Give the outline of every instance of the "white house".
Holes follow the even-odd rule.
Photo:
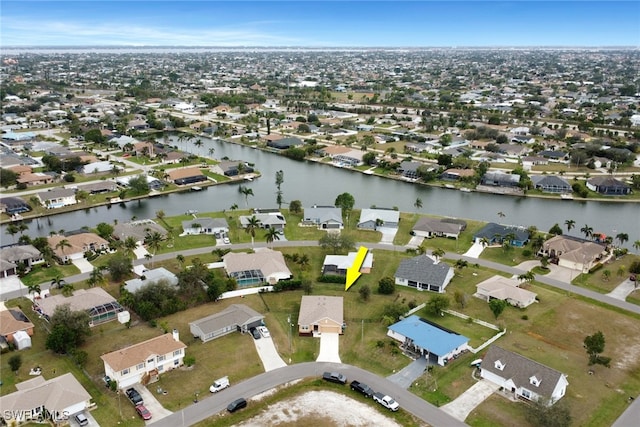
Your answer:
[[[304,214],[302,222],[302,226],[316,226],[320,229],[329,229],[340,230],[344,228],[341,209],[333,206],[314,206],[313,207],[304,209]]]
[[[525,308],[532,304],[536,301],[537,294],[519,287],[519,283],[516,279],[512,279],[497,275],[489,278],[476,285],[478,291],[473,295],[488,302],[493,299],[503,300],[514,306],[521,308]]]
[[[400,212],[396,210],[386,209],[362,209],[359,221],[357,227],[364,229],[376,230],[381,227],[390,228],[398,228],[400,217]]]
[[[100,161],[96,162],[90,163],[81,167],[80,173],[85,174],[100,173],[109,172],[113,170],[113,165],[108,161]]]
[[[186,235],[200,234],[217,235],[228,233],[229,227],[226,219],[222,218],[199,217],[192,220],[182,221],[182,227]]]
[[[102,355],[104,366],[105,374],[116,381],[119,389],[123,389],[138,383],[145,385],[158,380],[160,374],[182,366],[185,353],[186,345],[180,341],[178,331],[174,329],[173,333],[168,333],[131,346]]]
[[[41,375],[29,380],[16,384],[17,391],[0,397],[0,418],[4,419],[7,425],[13,425],[31,421],[36,421],[41,418],[49,420],[55,425],[60,425],[68,422],[68,417],[91,407],[91,396],[71,373],[67,373],[48,380]]]
[[[50,190],[38,193],[38,196],[41,202],[41,204],[49,209],[53,209],[76,204],[77,202],[75,195],[75,191],[73,189],[58,188],[54,189],[50,189]]]
[[[551,406],[565,395],[568,384],[567,375],[513,352],[501,348],[493,344],[482,359],[480,367],[481,377],[501,387],[506,391],[512,393],[516,396],[535,402],[541,398],[546,399]]]

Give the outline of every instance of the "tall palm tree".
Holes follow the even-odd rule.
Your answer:
[[[203,146],[203,143],[201,139],[197,139],[193,144],[195,146],[199,148]]]
[[[208,152],[209,156],[213,158],[213,156],[215,152],[215,148],[211,147],[208,150]]]
[[[17,225],[13,223],[10,223],[6,228],[6,233],[12,236],[13,240],[14,244],[15,242],[15,235],[19,233],[19,229]]]
[[[568,232],[570,232],[572,228],[576,227],[575,226],[575,222],[576,221],[569,219],[565,221],[565,224],[567,228]]]
[[[535,280],[535,275],[532,271],[528,271],[528,272],[521,274],[518,276],[518,280],[525,282],[529,284]]]
[[[484,247],[486,247],[490,244],[490,240],[485,236],[483,236],[480,240],[480,244]]]
[[[42,205],[40,200],[39,197],[35,196],[31,196],[29,199],[31,206],[34,210],[38,211],[39,209]]]
[[[176,254],[176,259],[182,268],[183,265],[184,266],[185,259],[184,255],[180,254],[178,254],[177,256]]]
[[[256,230],[260,227],[260,222],[257,217],[254,214],[253,216],[249,218],[247,224],[245,228],[245,231],[251,236],[252,248],[254,245],[254,239],[256,234]]]
[[[620,233],[616,235],[616,239],[620,242],[620,246],[623,246],[629,239],[629,237],[627,233]]]
[[[640,251],[640,240],[636,240],[635,242],[634,240],[633,246],[636,250],[637,252]]]
[[[90,287],[95,287],[95,286],[103,283],[104,281],[104,276],[101,268],[95,266],[89,276],[89,278],[87,282]]]
[[[496,214],[501,218],[503,218],[507,215],[504,212],[500,211]]]
[[[274,242],[274,240],[280,240],[280,231],[272,227],[268,228],[265,235],[266,243],[270,244]]]
[[[135,238],[136,237],[130,236],[128,236],[124,241],[123,247],[125,256],[133,258],[135,249],[138,247],[138,243]]]
[[[28,292],[29,294],[33,293],[35,297],[36,292],[39,296],[41,292],[41,289],[39,285],[37,284],[33,284],[28,286]]]
[[[252,189],[245,186],[240,186],[239,188],[239,192],[244,195],[246,204],[247,208],[248,206],[248,197],[250,196],[254,196]]]
[[[72,246],[68,239],[62,239],[55,245],[55,249],[60,249],[64,257],[66,255],[65,253],[65,249],[70,247]]]
[[[73,284],[69,283],[65,283],[63,287],[62,288],[62,294],[67,297],[71,296],[73,294],[74,288]]]
[[[434,258],[436,258],[436,261],[438,261],[445,255],[445,251],[444,250],[440,248],[435,248],[431,253]]]
[[[154,262],[153,258],[154,258],[156,254],[158,249],[160,249],[161,244],[164,239],[162,235],[158,232],[154,232],[148,233],[145,238],[145,242],[149,248],[153,250],[152,267],[153,269]]]
[[[66,282],[59,274],[52,278],[51,281],[51,286],[52,288],[61,289],[66,283]]]
[[[418,210],[422,208],[423,207],[423,203],[421,199],[421,198],[417,197],[414,203],[414,207]]]
[[[585,236],[586,240],[587,239],[592,236],[593,232],[593,228],[585,224],[580,230]]]

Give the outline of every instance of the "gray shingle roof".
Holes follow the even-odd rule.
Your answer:
[[[504,349],[493,344],[487,352],[482,361],[481,365],[481,369],[485,370],[505,379],[511,379],[517,387],[523,387],[534,392],[539,395],[547,397],[551,396],[557,384],[565,374],[516,353]],[[540,381],[538,386],[533,385],[530,379],[534,376]],[[496,365],[497,360],[504,366],[502,370],[498,369]]]
[[[448,273],[451,268],[447,263],[437,263],[427,255],[421,255],[413,258],[403,260],[396,271],[395,277],[423,283],[426,283],[443,286]]]

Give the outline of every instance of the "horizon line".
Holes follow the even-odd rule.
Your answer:
[[[72,45],[12,45],[4,46],[4,49],[30,48],[143,48],[179,48],[200,49],[204,48],[227,49],[339,49],[466,49],[489,48],[589,48],[617,48],[640,49],[640,45],[573,45],[569,44],[565,45],[537,45],[533,44],[529,45],[432,45],[418,46],[414,45],[398,46],[364,46],[360,45],[344,46],[333,46],[329,45],[323,46],[287,45],[236,45],[232,46],[216,45],[147,45],[125,44],[103,45],[81,44],[74,44]]]

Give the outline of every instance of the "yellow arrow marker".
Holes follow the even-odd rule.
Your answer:
[[[358,251],[356,255],[355,259],[353,263],[347,270],[345,292],[349,289],[361,275],[360,271],[359,271],[363,263],[368,252],[368,248],[361,246]]]

